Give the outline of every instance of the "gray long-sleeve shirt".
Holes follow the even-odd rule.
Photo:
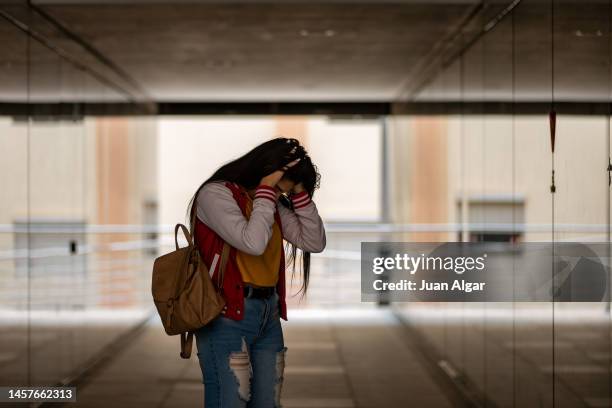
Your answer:
[[[252,255],[262,255],[271,237],[275,210],[278,206],[282,226],[283,238],[297,247],[308,252],[320,252],[325,248],[326,242],[325,230],[315,204],[305,193],[292,197],[295,211],[289,209],[270,198],[270,193],[263,188],[257,189],[253,202],[253,206],[249,220],[244,216],[231,191],[223,182],[213,182],[205,185],[201,190],[197,198],[197,217],[212,229],[225,241],[239,250]]]

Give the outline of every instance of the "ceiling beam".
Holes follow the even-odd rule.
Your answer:
[[[550,109],[550,102],[521,102],[513,103],[504,101],[498,102],[453,102],[411,102],[403,103],[381,102],[310,102],[306,103],[296,102],[262,102],[258,103],[230,102],[189,102],[185,103],[169,102],[162,102],[155,104],[155,109],[151,110],[149,105],[124,103],[0,103],[0,116],[11,116],[23,120],[29,117],[42,120],[58,118],[64,120],[78,120],[86,116],[130,116],[153,115],[171,116],[184,115],[204,116],[209,115],[316,115],[358,117],[372,117],[390,115],[547,115]],[[555,110],[559,115],[608,115],[612,105],[606,102],[555,102]]]

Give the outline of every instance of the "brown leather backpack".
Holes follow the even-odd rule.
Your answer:
[[[201,259],[200,254],[193,241],[191,234],[183,224],[177,224],[175,228],[175,240],[176,250],[159,257],[154,261],[152,276],[152,293],[155,304],[165,330],[168,335],[180,335],[181,350],[180,357],[187,359],[191,354],[194,331],[204,326],[220,314],[226,303],[218,292],[213,283],[207,267]],[[220,289],[228,258],[230,246],[225,242],[222,251],[218,276]],[[178,232],[180,228],[189,242],[187,247],[179,248],[178,239]]]

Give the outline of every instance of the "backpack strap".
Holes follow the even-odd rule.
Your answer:
[[[181,348],[180,357],[184,359],[189,359],[191,355],[194,335],[193,332],[186,332],[180,334],[180,342]]]
[[[178,235],[179,229],[181,229],[190,247],[193,247],[193,243],[191,235],[187,229],[184,225],[179,223],[175,227],[175,242],[176,250],[179,250]],[[181,289],[178,284],[180,280],[181,275],[177,273],[176,275],[174,284],[175,290],[174,299],[178,296]],[[170,319],[171,312],[168,316]]]
[[[221,260],[220,270],[219,268],[218,277],[218,287],[220,290],[223,286],[224,277],[227,264],[229,257],[230,250],[230,246],[225,242],[224,241],[220,262]]]
[[[192,246],[193,244],[192,238],[192,234],[188,231],[185,225],[178,223],[180,224],[176,224],[175,229],[175,234],[174,232],[175,238],[175,242],[176,250],[180,249],[179,248],[178,237],[178,233],[179,229],[181,229],[187,241],[189,246]]]

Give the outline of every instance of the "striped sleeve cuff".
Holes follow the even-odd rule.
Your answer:
[[[257,187],[254,199],[263,198],[267,199],[276,204],[276,193],[275,189],[269,186],[265,185],[261,185]]]
[[[310,197],[307,191],[303,191],[299,193],[291,196],[291,198],[293,205],[294,209],[299,209],[304,207],[308,205],[311,201]]]

